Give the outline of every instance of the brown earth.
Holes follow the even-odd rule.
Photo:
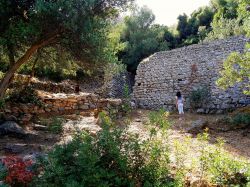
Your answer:
[[[174,140],[184,141],[185,137],[191,137],[192,148],[191,151],[196,152],[195,148],[198,141],[197,138],[197,134],[203,131],[201,128],[198,132],[189,133],[188,131],[192,125],[193,122],[199,120],[207,121],[206,126],[209,130],[210,138],[211,136],[210,143],[214,144],[218,138],[222,138],[225,142],[224,146],[227,151],[238,157],[243,157],[250,161],[250,142],[249,129],[239,129],[231,130],[227,128],[225,124],[218,124],[218,120],[224,116],[207,115],[185,114],[185,116],[180,118],[178,114],[170,114],[171,127],[169,133],[169,139],[172,144]],[[40,130],[33,130],[34,123],[39,123],[36,121],[26,126],[27,131],[33,134],[29,137],[24,139],[19,139],[12,137],[5,136],[0,138],[0,156],[2,156],[10,153],[6,147],[7,145],[16,144],[21,145],[23,150],[18,154],[29,154],[35,152],[46,152],[52,149],[54,145],[68,140],[70,136],[74,133],[75,129],[87,129],[93,133],[94,133],[101,128],[96,124],[98,120],[94,117],[94,113],[88,113],[80,115],[82,114],[67,115],[61,116],[66,120],[63,124],[63,132],[60,134],[56,134],[48,131]],[[129,128],[131,132],[147,135],[147,129],[145,125],[148,120],[148,115],[150,111],[144,110],[134,110],[130,118],[131,122]],[[52,118],[48,116],[42,118]]]

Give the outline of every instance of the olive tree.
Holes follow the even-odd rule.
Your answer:
[[[0,45],[8,51],[10,62],[10,66],[0,83],[0,99],[3,97],[11,81],[14,74],[20,67],[22,65],[28,62],[31,57],[40,49],[46,47],[52,47],[59,46],[62,48],[67,50],[77,61],[83,62],[96,62],[100,61],[104,62],[111,57],[106,47],[107,35],[107,29],[109,21],[121,10],[127,7],[134,0],[47,0],[14,0],[12,1],[0,0]]]

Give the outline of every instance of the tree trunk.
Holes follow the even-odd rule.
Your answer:
[[[28,61],[31,56],[35,53],[38,48],[38,46],[36,45],[31,47],[30,47],[22,57],[12,66],[10,68],[6,73],[4,77],[1,81],[0,86],[0,99],[3,99],[5,93],[7,89],[11,82],[11,80],[14,75],[14,74],[18,69],[21,65]]]
[[[56,31],[49,37],[44,40],[38,42],[31,46],[21,58],[14,64],[10,67],[8,71],[3,78],[0,83],[0,100],[4,98],[4,95],[6,91],[12,80],[12,78],[14,75],[14,74],[22,64],[27,63],[30,58],[38,49],[47,45],[51,43],[56,40],[57,37],[59,37],[60,32]]]
[[[25,87],[30,85],[31,81],[35,74],[35,67],[38,61],[40,55],[39,48],[37,51],[37,55],[33,63],[32,69],[31,70],[31,74],[30,74],[26,83],[24,86]]]

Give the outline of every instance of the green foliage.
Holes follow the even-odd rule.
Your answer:
[[[230,36],[246,34],[249,33],[249,28],[250,12],[246,10],[247,5],[249,4],[249,0],[213,0],[212,3],[213,6],[216,10],[211,27],[212,25],[212,32],[209,33],[207,38],[206,39],[207,41],[211,40],[220,39],[226,38]]]
[[[229,55],[229,56],[225,61],[223,65],[223,69],[220,73],[221,77],[217,80],[217,85],[218,85],[223,88],[226,89],[231,86],[235,85],[235,84],[240,82],[244,85],[243,89],[243,93],[249,95],[250,93],[250,83],[249,85],[250,75],[249,71],[250,67],[250,52],[246,51],[245,53],[241,54],[235,52]]]
[[[216,144],[212,145],[209,143],[210,139],[207,128],[204,133],[198,135],[199,145],[198,149],[193,153],[193,147],[191,137],[188,137],[184,140],[176,140],[174,143],[174,149],[175,165],[176,167],[175,172],[176,186],[184,186],[186,181],[186,177],[192,173],[196,173],[199,177],[195,186],[201,185],[204,181],[206,187],[209,183],[209,186],[248,186],[250,181],[250,163],[240,158],[237,158],[227,152],[223,148],[223,141],[220,139],[218,139]],[[192,161],[190,164],[190,160],[186,159],[192,155]],[[193,157],[193,154],[198,156]]]
[[[128,85],[126,84],[124,87],[123,93],[123,97],[122,112],[126,114],[126,115],[130,115],[131,111],[132,113],[132,108],[130,102],[130,97],[131,99],[130,94],[130,90]]]
[[[210,41],[218,39],[224,39],[230,37],[230,36],[241,35],[245,34],[245,32],[242,25],[241,24],[241,20],[237,19],[232,19],[220,18],[220,19],[211,23],[212,29],[212,30],[207,36],[205,40],[206,41]]]
[[[155,136],[151,136],[150,138],[140,142],[138,135],[128,133],[126,129],[122,130],[117,128],[112,128],[106,121],[102,126],[103,128],[96,136],[92,137],[86,131],[76,135],[72,142],[65,145],[58,146],[50,153],[45,165],[44,166],[44,173],[33,182],[38,186],[105,186],[170,186],[171,184],[169,177],[168,166],[169,161],[168,156],[168,152],[165,144]]]
[[[119,12],[126,9],[134,0],[124,0],[120,1],[110,0],[86,0],[88,1],[77,0],[67,1],[69,0],[51,1],[38,0],[34,1],[10,1],[0,0],[0,17],[2,21],[0,23],[0,45],[3,50],[4,55],[9,59],[4,62],[9,64],[9,75],[13,75],[22,64],[27,64],[29,60],[37,54],[42,53],[43,55],[39,56],[37,62],[39,68],[52,73],[54,79],[61,79],[65,75],[73,73],[66,67],[65,63],[71,63],[74,74],[76,70],[73,68],[77,65],[81,67],[91,64],[100,64],[117,61],[114,50],[110,44],[109,32],[111,21],[117,16]],[[46,64],[46,68],[40,64],[48,55],[50,59]],[[9,83],[5,83],[4,89],[0,90],[2,97]],[[31,70],[28,68],[22,67],[24,71]],[[48,48],[50,50],[45,51],[45,55],[43,49]],[[51,68],[51,66],[55,66],[55,70]],[[8,77],[5,79],[10,82]],[[59,63],[62,67],[58,66]]]
[[[175,174],[176,186],[180,187],[184,185],[182,184],[185,184],[185,178],[188,173],[192,168],[186,166],[185,161],[186,163],[188,153],[192,152],[193,150],[190,149],[191,141],[191,137],[186,137],[183,141],[175,140],[174,143],[173,148],[174,146],[174,152],[176,169]]]
[[[141,60],[158,51],[163,50],[168,50],[173,44],[174,39],[171,33],[169,32],[167,27],[157,25],[153,25],[154,19],[155,21],[155,16],[150,9],[146,7],[142,7],[142,8],[134,10],[131,16],[125,18],[125,25],[121,35],[121,42],[124,44],[123,49],[119,54],[120,59],[127,65],[129,71],[135,72],[138,65]]]
[[[186,14],[180,15],[179,14],[177,29],[179,33],[180,43],[179,45],[181,46],[185,45],[189,45],[197,43],[204,38],[210,30],[210,22],[211,24],[213,18],[214,12],[211,7],[206,7],[200,8],[195,11],[192,13],[190,19]],[[199,28],[203,28],[202,30]]]
[[[211,3],[214,9],[216,9],[216,14],[214,16],[214,21],[216,21],[221,18],[229,19],[233,19],[237,18],[237,9],[240,1],[238,0],[212,0]]]
[[[1,162],[0,164],[0,181],[6,180],[5,179],[5,178],[7,175],[7,169]]]
[[[206,143],[209,141],[209,137],[207,133],[202,134],[200,138],[203,147],[201,151],[200,161],[201,167],[201,175],[204,179],[205,176],[215,184],[225,186],[233,186],[231,185],[246,186],[250,181],[250,165],[248,162],[239,159],[237,160],[222,149],[223,144],[223,140],[218,140],[216,147],[210,146]]]
[[[151,125],[156,126],[160,128],[167,129],[170,127],[170,123],[168,119],[169,113],[164,110],[165,109],[161,109],[157,111],[154,111],[150,112],[149,116],[149,120]]]
[[[10,94],[6,99],[6,101],[10,101],[14,103],[31,103],[35,104],[39,106],[42,104],[38,96],[36,91],[31,87],[33,86],[26,86],[20,89],[13,90]]]
[[[5,181],[6,178],[8,173],[7,169],[1,162],[0,165],[0,181]],[[0,186],[3,187],[8,187],[10,186],[4,183],[1,184],[0,182]]]
[[[62,132],[63,128],[63,122],[65,122],[64,118],[60,117],[53,117],[51,118],[39,118],[38,123],[44,126],[47,126],[48,127],[48,131],[55,134],[60,134]]]
[[[236,114],[236,115],[232,117],[232,124],[237,125],[243,125],[241,124],[245,125],[250,126],[250,114],[244,113],[240,113]]]
[[[191,91],[189,98],[190,104],[190,106],[194,109],[196,109],[202,107],[206,104],[209,99],[210,95],[210,91],[206,88],[208,87],[201,87],[199,88]]]
[[[53,117],[50,123],[46,125],[48,125],[48,130],[53,133],[56,134],[57,134],[61,133],[63,129],[63,125],[64,119],[59,117]]]
[[[250,56],[249,47],[247,44],[246,51],[242,54],[240,54],[235,52],[229,55],[229,56],[225,61],[223,65],[223,70],[220,72],[221,76],[217,81],[217,85],[225,89],[238,83],[240,83],[244,86],[243,93],[249,96],[250,92],[250,87],[249,82],[250,76],[249,72],[250,66]],[[236,8],[237,8],[237,18],[233,19],[230,19],[222,17],[213,21],[213,32],[209,34],[207,39],[224,38],[232,35],[243,34],[249,34],[250,32],[249,26],[250,20],[250,11],[247,11],[247,6],[250,2],[247,0],[242,0],[244,1],[239,1],[239,3]],[[232,3],[233,1],[227,1]],[[236,0],[233,2],[237,2]]]

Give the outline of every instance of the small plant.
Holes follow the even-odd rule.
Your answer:
[[[149,115],[149,120],[151,125],[156,126],[160,128],[167,129],[170,127],[170,123],[168,119],[169,115],[169,112],[167,112],[163,109],[159,109],[161,110],[150,112]]]
[[[7,175],[7,169],[1,162],[0,165],[0,181],[6,180],[5,179]]]
[[[236,114],[233,118],[232,116],[232,124],[237,125],[241,125],[241,124],[245,125],[250,126],[250,114],[244,113],[240,113]]]
[[[61,133],[63,129],[62,122],[63,124],[64,120],[63,118],[55,117],[54,117],[48,125],[49,128],[48,128],[50,132],[54,133],[55,134]]]
[[[208,101],[209,100],[210,94],[209,90],[205,87],[201,87],[197,89],[192,91],[189,97],[190,101],[190,104],[191,108],[195,109],[203,107]]]
[[[122,108],[122,112],[126,114],[126,115],[130,115],[132,111],[132,108],[130,102],[130,93],[128,85],[126,84],[123,91],[123,101]]]
[[[226,116],[219,120],[218,123],[220,123],[230,125],[234,127],[240,126],[241,127],[246,127],[250,126],[250,114],[248,113],[238,113],[232,116]]]
[[[27,86],[25,87],[20,90],[16,90],[11,93],[10,94],[8,98],[6,99],[9,101],[17,103],[31,103],[35,104],[39,106],[43,105],[42,104],[38,96],[36,91],[31,87],[33,86]]]
[[[40,118],[38,121],[39,124],[45,126],[49,127],[48,128],[48,132],[49,131],[52,133],[57,134],[61,133],[63,129],[63,125],[64,119],[61,117],[55,117],[51,118]]]
[[[200,146],[200,150],[201,154],[199,158],[199,167],[200,177],[200,181],[201,181],[206,178],[208,171],[210,159],[210,154],[209,156],[210,149],[210,145],[209,147],[208,142],[209,138],[208,129],[205,129],[205,132],[203,134],[199,134],[198,137],[201,143]]]
[[[191,168],[188,167],[186,163],[186,157],[189,152],[193,150],[190,150],[191,140],[191,138],[190,137],[186,137],[184,141],[175,140],[174,143],[174,149],[175,161],[176,169],[175,174],[176,186],[183,186],[185,183],[185,178],[188,172]]]
[[[30,167],[32,167],[32,161],[23,161],[23,159],[19,157],[13,156],[9,156],[3,159],[3,165],[6,169],[5,168],[4,172],[5,177],[4,182],[7,184],[14,187],[17,186],[27,186],[32,180],[34,176],[34,174],[31,170]]]
[[[201,141],[201,155],[199,159],[200,161],[200,173],[201,179],[208,180],[214,184],[221,186],[247,186],[250,181],[250,163],[240,159],[236,159],[225,151],[223,150],[223,146],[224,142],[220,139],[216,141],[219,142],[214,146],[208,145],[209,136],[207,132],[206,132],[199,136],[199,138]]]

